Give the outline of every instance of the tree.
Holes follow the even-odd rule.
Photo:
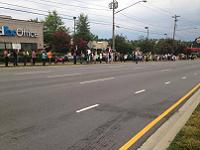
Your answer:
[[[45,33],[48,32],[52,33],[56,31],[68,31],[64,25],[64,24],[60,16],[59,17],[56,11],[52,11],[54,12],[49,12],[48,16],[45,18],[44,25],[44,31]]]
[[[78,20],[76,26],[76,31],[75,38],[81,39],[86,41],[88,42],[93,38],[91,37],[95,37],[91,34],[90,29],[90,27],[88,19],[88,16],[83,14],[80,14],[79,18],[78,16]]]
[[[127,53],[131,53],[132,49],[130,43],[127,39],[126,37],[121,34],[122,35],[116,35],[115,40],[115,44],[116,42],[115,46],[117,51],[121,53],[125,53],[123,54]]]
[[[49,12],[48,16],[45,18],[44,23],[44,41],[47,45],[48,47],[53,48],[57,48],[61,46],[62,45],[68,45],[69,39],[68,29],[65,27],[63,22],[60,16],[59,17],[56,11],[52,11],[54,12]],[[58,39],[60,39],[59,43],[58,40]]]
[[[176,54],[176,55],[181,53],[185,53],[186,51],[185,52],[187,45],[188,47],[188,43],[187,42],[177,41],[175,40],[174,42],[173,39],[161,39],[161,41],[160,39],[154,47],[156,53],[159,54],[164,54],[171,53],[169,54],[173,53]]]
[[[132,44],[134,48],[139,47],[140,47],[141,51],[144,53],[153,52],[154,54],[154,46],[156,41],[154,40],[152,40],[140,39],[141,40],[133,41]]]
[[[61,31],[56,31],[58,32],[54,32],[52,36],[52,47],[55,51],[64,52],[68,50],[70,46],[71,38],[69,34],[65,32]]]
[[[91,40],[94,41],[98,41],[98,36],[94,34],[90,33]]]

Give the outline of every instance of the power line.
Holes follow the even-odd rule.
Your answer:
[[[48,14],[44,14],[30,11],[16,9],[12,8],[4,7],[0,6],[0,9],[4,9],[9,10],[16,11],[24,13],[34,14],[35,15],[48,16]],[[99,25],[110,26],[111,23],[104,22],[90,21],[90,23]],[[120,26],[120,28],[130,30],[137,32],[145,33],[145,31],[142,31],[131,28],[130,27]],[[69,20],[73,20],[73,18],[60,17],[62,18],[60,19]],[[153,32],[151,33],[154,34],[161,35],[161,34]]]
[[[37,15],[46,16],[48,16],[48,14],[45,15],[45,14],[38,13],[29,11],[16,9],[12,8],[4,7],[0,6],[1,9],[3,9],[15,11],[26,13]],[[74,20],[71,18],[60,17],[63,19],[70,20]]]
[[[86,2],[78,0],[73,0],[73,1],[85,4],[87,4],[91,5],[91,3]],[[105,8],[105,6],[101,5],[92,4],[93,6],[97,6],[100,7]]]
[[[146,33],[146,31],[136,30],[131,28],[123,27],[120,26],[120,28],[129,30],[142,33]],[[164,34],[153,32],[151,32],[151,34],[158,35],[162,35]]]
[[[154,8],[155,8],[166,14],[165,13],[171,16],[172,14],[171,11],[164,8],[159,7],[155,5],[152,3],[148,2],[148,4],[151,4],[154,8],[151,8],[149,7],[150,9],[154,9],[155,10]],[[197,24],[183,17],[181,17],[181,20],[189,23],[188,23],[193,24],[193,25],[196,24]],[[147,7],[147,6],[144,6],[144,5],[142,6]],[[142,5],[142,4],[141,4]]]
[[[157,6],[150,2],[148,3],[150,4],[155,8],[163,12],[164,13],[165,13],[171,16],[172,15],[171,11],[168,10]]]
[[[41,9],[36,9],[28,7],[24,7],[24,6],[17,5],[6,3],[0,2],[0,3],[12,6],[19,7],[27,9],[35,10],[43,12],[47,12],[48,14],[48,11],[40,10]],[[145,23],[141,21],[140,21],[137,19],[136,18],[137,21],[142,23],[144,24],[148,24],[146,23]],[[72,16],[63,14],[59,14],[65,16],[74,17]],[[134,19],[130,17],[123,14],[122,15],[127,17],[128,18]],[[149,24],[149,25],[154,26],[150,24]],[[105,16],[104,16],[102,17],[107,17]],[[47,0],[45,0],[45,1],[46,1]],[[160,26],[160,28],[161,28],[161,27]]]
[[[42,3],[31,0],[27,0],[25,1],[29,1],[29,2],[41,5],[45,6],[49,6],[55,8],[55,7],[58,8],[65,10],[66,13],[66,8],[64,7],[59,6],[55,5],[57,6],[46,3]],[[75,9],[69,11],[77,12],[77,10],[73,10]],[[99,15],[98,16],[106,17],[108,16]],[[96,10],[98,9],[92,8],[90,9]],[[103,11],[107,10],[105,11],[111,11],[106,9],[104,10]],[[95,15],[96,17],[96,14],[91,14],[90,12],[91,15]],[[91,8],[83,7],[89,9]],[[82,6],[78,6],[76,7],[80,7]],[[81,13],[80,11],[79,13]],[[63,3],[63,5],[64,5],[64,4]],[[66,3],[66,5],[67,5],[67,4]],[[68,13],[69,13],[69,12],[68,11]]]
[[[196,30],[200,28],[193,27],[195,28],[189,27],[185,28],[182,28],[176,31],[181,31],[192,30]]]
[[[10,3],[0,2],[1,3],[5,5],[7,5],[21,8],[29,9],[38,11],[43,12],[48,12],[49,14],[49,11],[46,11],[39,9],[32,8],[24,6],[11,4]],[[61,15],[72,17],[75,17],[73,16],[64,14],[58,13]],[[100,16],[110,18],[110,17],[102,15],[97,15]],[[90,15],[95,15],[96,17],[96,14],[91,14],[90,12]],[[60,8],[65,9],[63,8],[58,6],[58,8]],[[74,11],[76,12],[78,11],[72,10],[70,11]],[[64,11],[67,13],[68,13],[70,12]],[[44,4],[43,4],[41,5],[46,5]],[[54,6],[52,5],[51,5],[49,6]]]
[[[63,5],[71,7],[81,8],[94,10],[105,11],[110,11],[107,9],[94,8],[83,6],[74,5],[70,4],[62,3],[53,1],[45,0],[39,0],[43,2],[48,2],[49,3]],[[55,5],[51,5],[38,2],[31,0],[25,0],[33,3],[44,5],[47,5],[55,7]],[[64,7],[59,7],[62,8]],[[56,7],[58,7],[57,5]]]
[[[2,4],[11,6],[23,8],[27,9],[34,10],[42,12],[49,13],[49,11],[46,11],[39,9],[32,8],[19,5],[12,4],[1,2],[0,3]],[[70,15],[60,14],[61,15],[72,17],[74,17]]]
[[[37,15],[46,16],[48,16],[48,14],[43,14],[35,12],[34,12],[23,10],[16,9],[12,8],[4,7],[0,6],[1,9],[3,9],[15,11],[26,13]],[[102,22],[89,21],[91,22],[89,23],[97,24],[106,25],[110,25],[110,23]],[[73,18],[69,18],[61,17],[63,19],[69,20],[73,20]]]
[[[169,17],[171,15],[169,14],[168,13],[155,8],[155,7],[148,6],[141,4],[140,5],[148,9],[150,9],[157,12],[161,13]]]
[[[146,26],[147,25],[158,28],[166,29],[168,27],[163,27],[155,25],[141,21],[139,18],[135,17],[134,18],[126,15],[122,13],[120,14],[132,20],[136,21],[145,25]]]
[[[0,2],[2,4],[12,6],[26,9],[39,11],[42,12],[49,13],[49,11],[46,11],[39,9],[32,8],[19,5],[12,4],[8,3]],[[74,16],[59,13],[59,15],[67,16],[72,17]],[[111,24],[111,22],[107,22],[101,21],[101,23],[107,24]],[[128,18],[134,19],[130,17],[125,15],[122,13],[122,15],[127,17]],[[137,21],[142,23],[145,24],[147,24],[142,22],[143,21]],[[94,21],[98,22],[100,21],[95,20],[91,20]],[[119,26],[124,26],[120,24],[119,24]],[[142,28],[141,27],[141,26],[138,25],[138,27]],[[135,26],[137,26],[136,24]]]

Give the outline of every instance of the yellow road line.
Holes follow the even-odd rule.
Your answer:
[[[146,133],[153,127],[162,119],[166,116],[178,106],[194,93],[194,92],[200,88],[200,83],[198,84],[184,96],[181,98],[175,103],[171,106],[155,119],[147,125],[141,130],[131,139],[120,148],[119,150],[127,150],[134,144]]]

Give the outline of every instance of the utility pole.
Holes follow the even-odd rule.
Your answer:
[[[112,34],[112,49],[115,50],[115,14],[119,13],[120,12],[133,6],[134,5],[135,5],[141,2],[148,2],[145,0],[141,0],[124,8],[120,10],[115,12],[115,9],[119,8],[118,7],[118,2],[115,0],[114,0],[110,3],[109,4],[109,8],[112,9],[113,13],[113,19]]]
[[[178,19],[177,18],[181,16],[179,16],[175,15],[171,17],[174,18],[174,25],[173,38],[173,52],[172,50],[173,54],[175,50],[174,49],[174,44],[176,31],[177,23]]]
[[[113,13],[113,20],[112,33],[112,49],[115,50],[115,9],[119,8],[118,7],[118,2],[115,0],[114,0],[109,4],[109,8],[112,9]]]
[[[181,17],[176,15],[171,17],[174,18],[174,27],[173,36],[173,40],[174,42],[175,38],[177,23],[178,19],[176,18]]]

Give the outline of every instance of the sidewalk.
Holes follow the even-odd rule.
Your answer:
[[[20,63],[22,62],[18,63],[18,66],[15,67],[33,67],[36,66],[34,67],[39,66],[43,66],[42,63],[42,62],[37,63],[34,65],[30,64],[32,63],[28,63],[26,64],[28,65],[24,66],[24,63]],[[69,65],[73,65],[73,62],[65,62],[64,64],[60,63],[55,64],[55,63],[50,64],[48,63],[47,62],[45,66],[62,66]],[[0,68],[6,68],[5,65],[6,64],[0,63]],[[7,67],[11,68],[14,67],[13,64],[14,63],[9,63],[9,66]]]
[[[169,146],[175,137],[183,127],[189,119],[193,112],[200,102],[200,89],[189,99],[188,99],[186,103],[176,112],[168,120],[152,135],[148,138],[148,140],[137,150],[166,150]]]
[[[106,63],[104,60],[101,64],[99,63],[101,62],[91,63],[88,64],[84,62],[83,64],[82,64],[79,62],[76,63],[78,64],[73,64],[73,61],[69,61],[71,62],[65,62],[64,64],[60,63],[56,63],[56,64],[54,63],[50,64],[47,62],[45,66],[62,66],[75,65],[73,66],[80,65],[95,65],[108,64],[122,64],[131,63],[135,64],[135,62],[131,61],[127,61],[124,63],[123,61],[122,63],[119,61],[110,63]],[[27,64],[28,65],[24,66],[24,63],[20,63],[22,62],[18,63],[18,66],[15,67],[34,67],[40,66],[40,67],[44,66],[42,64],[42,62],[37,63],[33,66],[31,63],[27,63]],[[6,68],[4,63],[0,63],[0,68]],[[14,63],[9,63],[9,67],[8,68],[12,68],[14,67],[13,64]],[[145,62],[141,62],[139,63],[143,63]]]

